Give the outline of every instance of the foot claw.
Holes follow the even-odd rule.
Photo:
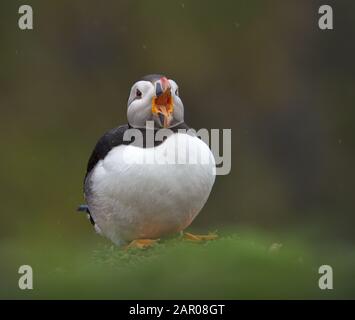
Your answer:
[[[186,233],[188,232],[184,233],[184,239],[185,239],[189,241],[196,242],[200,242],[205,241],[214,240],[218,238],[218,235],[215,233],[210,233],[207,235],[197,235],[190,233]]]
[[[138,240],[134,240],[131,242],[124,248],[125,250],[130,249],[145,249],[149,247],[151,247],[160,239],[136,239]]]

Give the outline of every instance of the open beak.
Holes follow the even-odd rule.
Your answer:
[[[152,113],[158,115],[160,119],[160,121],[164,128],[168,128],[172,120],[173,116],[173,102],[171,92],[171,87],[169,82],[167,78],[163,77],[157,81],[155,85],[156,87],[156,94],[152,100]]]

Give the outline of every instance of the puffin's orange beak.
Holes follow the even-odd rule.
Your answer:
[[[173,117],[173,99],[171,93],[171,87],[167,77],[163,77],[156,82],[156,96],[152,100],[152,113],[158,115],[164,128],[168,128]]]

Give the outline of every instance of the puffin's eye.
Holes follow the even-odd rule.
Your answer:
[[[178,87],[175,91],[175,95],[178,96],[179,96],[179,92]]]
[[[142,93],[138,88],[136,91],[136,97],[141,98],[142,97]]]

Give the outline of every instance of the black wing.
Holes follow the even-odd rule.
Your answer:
[[[129,144],[129,141],[123,141],[123,137],[125,132],[129,127],[128,125],[122,125],[122,126],[112,129],[104,134],[99,140],[96,145],[90,157],[87,165],[87,169],[85,178],[96,165],[100,160],[104,159],[106,155],[110,152],[111,149],[117,146],[124,144]]]
[[[90,172],[96,165],[99,161],[105,158],[105,157],[110,151],[113,148],[120,145],[127,145],[132,143],[134,141],[124,141],[123,138],[125,131],[132,127],[127,124],[116,128],[112,129],[106,133],[100,138],[95,147],[90,157],[87,167],[87,169],[84,181]],[[179,129],[183,129],[188,130],[189,128],[184,122],[171,129],[173,132],[177,132]],[[146,133],[145,129],[138,129],[142,132],[143,140],[143,147],[146,148]],[[163,142],[160,141],[155,141],[153,146],[156,146]]]

